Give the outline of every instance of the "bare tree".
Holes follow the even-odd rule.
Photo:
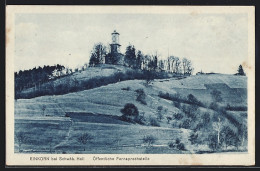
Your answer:
[[[212,124],[214,130],[217,131],[217,145],[221,144],[220,143],[220,133],[222,126],[221,120],[219,116],[218,119],[218,121],[217,122],[213,122],[213,126]]]
[[[89,62],[89,66],[95,66],[99,64],[104,63],[104,60],[107,53],[107,49],[106,46],[101,43],[96,43],[98,44],[95,44],[91,53],[90,61]]]

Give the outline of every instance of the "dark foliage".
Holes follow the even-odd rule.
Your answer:
[[[248,110],[247,106],[232,106],[229,104],[228,103],[225,109],[231,111],[247,111]]]
[[[160,127],[160,125],[158,121],[156,121],[158,120],[152,117],[150,119],[150,125],[153,126]]]
[[[190,129],[191,127],[191,120],[189,119],[185,119],[181,126],[181,128]]]
[[[245,76],[246,75],[243,69],[242,65],[239,65],[239,67],[237,71],[238,71],[237,75],[240,75]]]
[[[20,70],[19,72],[15,72],[15,99],[20,98],[20,92],[25,89],[35,87],[37,87],[38,90],[41,85],[42,84],[48,82],[50,77],[52,74],[54,70],[61,71],[66,68],[64,66],[57,64],[59,65],[40,67],[22,71]]]
[[[154,141],[158,140],[152,135],[147,135],[149,136],[144,136],[143,138],[143,142],[148,144],[148,146],[150,146],[154,143],[156,142]]]
[[[187,150],[185,149],[185,145],[183,143],[179,143],[178,145],[177,143],[177,149],[183,151]]]
[[[175,114],[173,115],[176,120],[181,120],[184,116],[180,113]]]
[[[147,105],[145,98],[146,98],[146,95],[143,89],[138,89],[134,92],[138,92],[137,93],[136,101],[140,102],[142,104]]]
[[[210,134],[208,137],[208,145],[211,150],[216,151],[218,148],[217,139],[217,135],[215,134]]]
[[[193,146],[193,144],[198,144],[199,140],[198,142],[198,133],[194,132],[189,136],[189,140]]]
[[[84,145],[88,144],[86,143],[92,140],[93,138],[94,137],[90,134],[88,133],[84,133],[80,136],[79,136],[77,140],[78,140],[78,142]],[[85,145],[84,147],[84,152],[85,150]]]
[[[122,114],[122,119],[126,121],[133,121],[139,114],[139,112],[137,108],[134,104],[130,103],[126,103],[128,104],[125,104],[124,108],[120,110],[123,115]]]
[[[218,102],[222,102],[223,100],[221,96],[221,92],[215,89],[214,90],[210,92],[213,102],[217,103]]]
[[[130,87],[125,87],[127,88],[121,88],[121,90],[124,90],[129,91],[130,89]]]

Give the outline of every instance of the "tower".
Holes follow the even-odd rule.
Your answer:
[[[115,29],[113,33],[111,33],[112,37],[112,43],[110,44],[111,50],[111,54],[119,53],[120,51],[120,47],[121,45],[119,43],[119,35],[120,35]]]

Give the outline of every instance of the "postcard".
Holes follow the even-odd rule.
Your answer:
[[[255,8],[251,6],[44,6],[8,5],[6,9],[6,166],[125,166],[226,165],[248,166],[255,164]]]

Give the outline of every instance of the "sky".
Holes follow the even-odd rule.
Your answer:
[[[130,44],[135,46],[136,49],[140,50],[145,54],[158,54],[160,59],[165,59],[170,55],[182,58],[186,57],[191,60],[194,68],[194,73],[200,71],[232,74],[236,73],[238,66],[248,59],[248,35],[247,14],[240,13],[226,14],[198,14],[194,15],[188,14],[100,14],[77,14],[73,13],[69,14],[47,14],[19,13],[15,15],[15,71],[29,69],[40,66],[59,64],[72,68],[88,63],[91,51],[95,43],[101,42],[108,46],[111,41],[111,33],[116,29],[120,34],[119,40],[121,45],[121,53],[125,53],[126,46]]]

